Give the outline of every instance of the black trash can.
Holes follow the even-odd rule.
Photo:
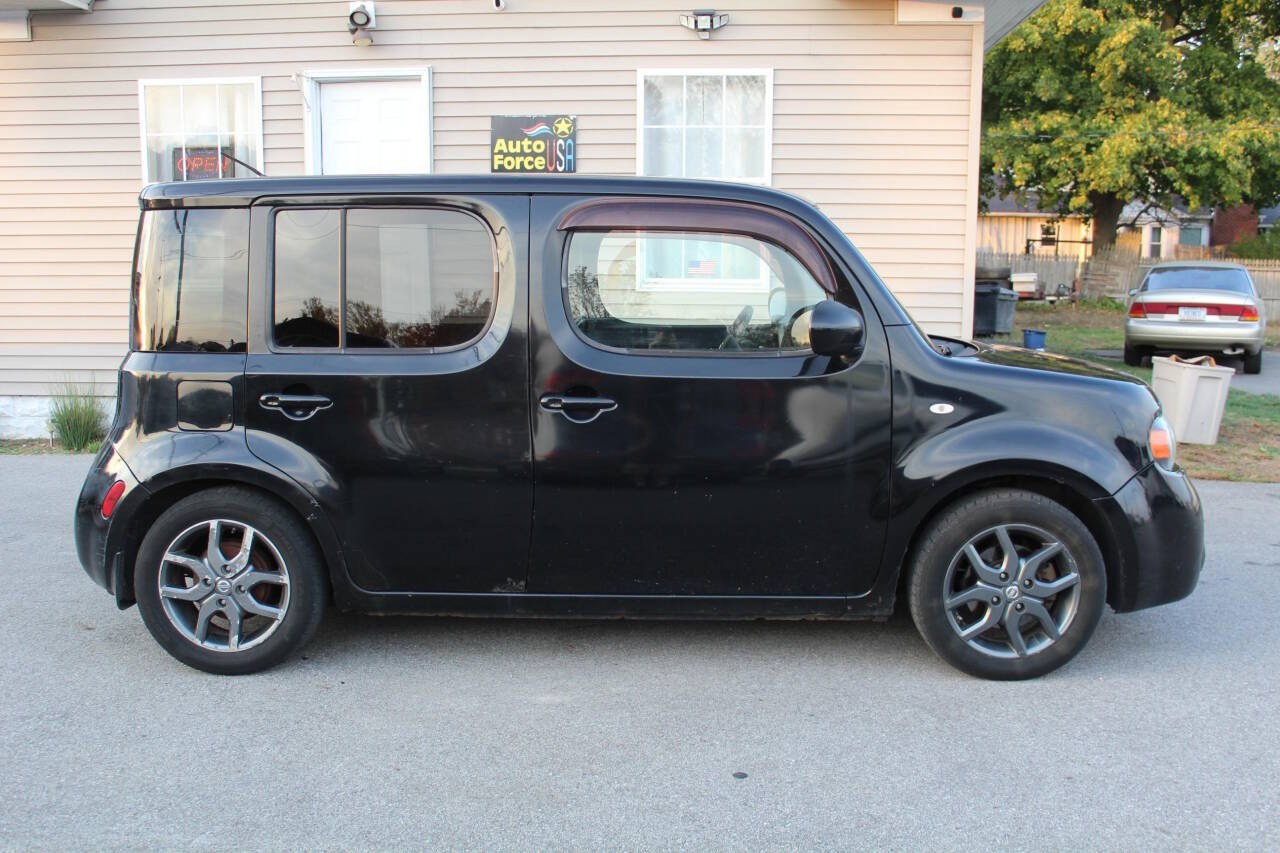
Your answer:
[[[1010,334],[1013,328],[1014,312],[1018,299],[1017,292],[996,282],[987,281],[975,283],[974,324],[974,336],[986,336],[1000,334]]]

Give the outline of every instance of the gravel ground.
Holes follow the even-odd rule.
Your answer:
[[[1106,615],[1091,645],[1065,670],[1035,682],[998,685],[967,678],[934,659],[905,617],[881,624],[582,622],[379,618],[332,614],[304,658],[262,675],[232,679],[204,675],[172,661],[149,638],[135,610],[122,613],[78,568],[71,538],[71,508],[89,457],[0,457],[0,794],[0,847],[7,849],[195,848],[292,849],[358,848],[767,848],[1276,849],[1280,844],[1278,743],[1280,612],[1280,485],[1204,483],[1210,557],[1199,590],[1185,602],[1136,614]]]

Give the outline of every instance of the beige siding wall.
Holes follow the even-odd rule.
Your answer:
[[[969,25],[897,26],[893,0],[800,0],[787,4],[742,0],[730,10],[730,24],[706,42],[675,23],[691,6],[642,0],[512,0],[501,14],[479,0],[382,0],[372,47],[353,47],[345,30],[346,2],[100,0],[91,14],[35,13],[32,42],[0,43],[0,395],[44,394],[46,383],[93,376],[101,392],[110,395],[126,332],[128,274],[141,178],[137,94],[138,78],[261,76],[266,171],[275,176],[304,172],[303,102],[292,75],[329,69],[429,66],[433,71],[435,171],[485,172],[490,114],[564,112],[579,115],[579,172],[635,174],[636,74],[637,68],[774,68],[773,186],[809,198],[835,219],[926,327],[945,333],[965,333],[975,240],[976,98],[980,86],[981,34]]]
[[[1041,227],[1047,225],[1057,225],[1059,240],[1079,241],[1090,238],[1092,229],[1079,218],[1055,220],[1047,216],[1011,215],[992,214],[978,216],[978,249],[996,253],[1023,253],[1026,249],[1026,240],[1031,239],[1039,240],[1042,234]],[[1056,253],[1060,256],[1088,257],[1090,247],[1077,243],[1062,243],[1056,247]],[[1055,248],[1035,246],[1032,250],[1041,253],[1055,254]]]

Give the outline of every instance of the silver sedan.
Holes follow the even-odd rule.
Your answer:
[[[1124,363],[1136,366],[1154,352],[1209,352],[1243,358],[1245,373],[1260,373],[1266,326],[1265,305],[1247,269],[1239,264],[1207,261],[1157,263],[1148,273],[1140,287],[1131,291],[1125,327]]]

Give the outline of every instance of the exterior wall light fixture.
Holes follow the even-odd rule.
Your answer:
[[[700,39],[709,39],[712,32],[719,29],[727,24],[729,18],[728,14],[716,13],[715,10],[703,9],[693,11],[692,13],[680,16],[680,22],[682,26],[695,32]]]
[[[376,16],[374,3],[370,0],[364,2],[352,2],[349,7],[348,24],[348,30],[352,37],[353,44],[360,46],[368,46],[373,44],[373,37],[369,31],[376,28]]]

